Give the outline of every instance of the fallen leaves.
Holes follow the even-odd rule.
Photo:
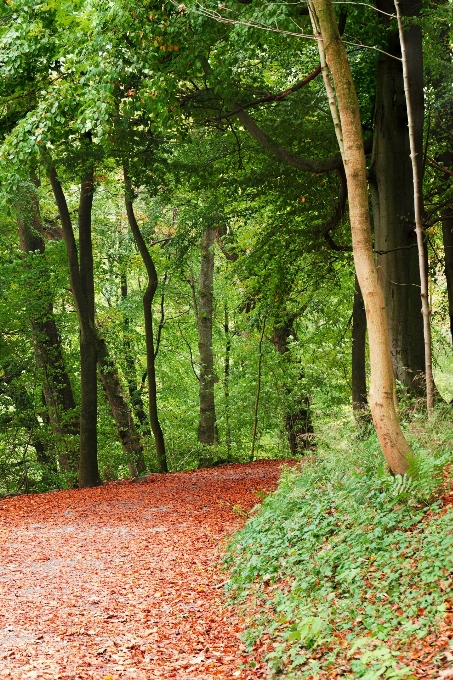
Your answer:
[[[242,670],[243,647],[239,639],[243,627],[234,612],[222,610],[219,600],[223,580],[218,568],[218,546],[227,534],[238,528],[256,501],[256,489],[275,488],[282,461],[262,461],[247,465],[235,465],[167,475],[153,475],[141,483],[119,482],[98,488],[10,498],[0,502],[0,677],[10,679],[69,680],[149,680],[156,677],[173,680],[262,679],[262,669]],[[238,507],[244,510],[240,517],[233,510]]]

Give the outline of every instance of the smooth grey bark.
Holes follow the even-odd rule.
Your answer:
[[[379,208],[373,210],[375,249],[377,253],[377,268],[386,303],[392,359],[395,378],[413,393],[422,396],[425,391],[425,366],[423,324],[420,300],[420,276],[414,218],[413,181],[402,65],[400,60],[380,53],[378,63],[374,134],[370,181],[373,185],[374,203]],[[424,118],[422,38],[420,27],[412,25],[405,33],[407,46],[409,76],[414,114],[414,138],[418,162],[420,169],[423,156],[423,122]],[[401,56],[397,25],[389,32],[386,50],[390,55]],[[377,8],[391,14],[395,12],[392,0],[377,0]],[[417,3],[406,2],[402,4],[402,14],[408,16],[417,10]],[[384,25],[388,26],[388,17],[380,13],[380,19]]]
[[[213,248],[216,236],[216,229],[206,229],[203,233],[201,243],[201,255],[199,289],[198,301],[196,313],[199,339],[198,344],[200,364],[199,377],[199,391],[200,411],[198,431],[198,439],[200,443],[211,445],[217,442],[216,416],[215,409],[214,386],[217,379],[214,369],[214,361],[212,341],[213,309],[213,291],[214,253]]]
[[[356,275],[355,282],[352,322],[352,403],[354,412],[359,418],[368,406],[367,395],[366,372],[366,314],[364,302]]]
[[[359,105],[346,50],[339,35],[333,0],[310,0],[309,5],[313,23],[318,22],[322,46],[330,72],[340,119],[349,202],[349,209],[354,261],[357,276],[365,303],[369,339],[371,372],[369,398],[370,407],[380,446],[391,471],[395,474],[407,473],[412,452],[402,432],[396,408],[395,388],[384,297],[379,283],[373,255],[366,165]]]
[[[54,166],[49,167],[49,179],[57,204],[67,252],[71,286],[79,325],[80,339],[81,392],[79,482],[79,488],[101,485],[97,455],[97,366],[96,333],[94,325],[94,284],[88,278],[92,276],[91,231],[91,210],[93,187],[93,176],[85,177],[81,185],[79,204],[79,241],[80,249],[83,254],[83,265],[79,263],[79,255],[66,199]]]

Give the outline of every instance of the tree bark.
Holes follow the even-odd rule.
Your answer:
[[[74,438],[80,433],[75,410],[76,405],[68,373],[65,366],[59,333],[55,321],[50,293],[44,292],[37,294],[34,290],[30,290],[30,311],[29,316],[36,364],[39,372],[45,401],[53,431],[58,440],[60,468],[70,475],[76,476],[79,458],[74,445]],[[21,250],[25,253],[37,252],[44,256],[45,250],[38,202],[31,186],[17,201],[17,220]]]
[[[380,54],[378,66],[373,148],[370,180],[374,185],[375,199],[379,205],[379,210],[373,210],[375,241],[378,273],[386,304],[394,374],[398,381],[416,395],[423,396],[425,392],[425,367],[423,325],[420,301],[420,278],[416,236],[414,224],[413,184],[402,66],[401,61],[385,54]],[[420,169],[423,156],[423,119],[424,115],[422,45],[420,26],[413,26],[405,32],[408,49],[408,62],[415,122],[415,141],[418,165]],[[401,54],[397,27],[388,32],[387,52],[399,58]],[[377,0],[377,8],[390,14],[394,12],[393,0]],[[403,4],[403,12],[408,16],[416,6],[415,2]],[[380,20],[386,27],[389,20],[387,16],[380,13]]]
[[[120,381],[114,363],[109,354],[105,340],[98,335],[97,342],[97,355],[100,379],[108,400],[131,476],[135,477],[145,471],[145,465],[143,453],[143,447],[140,435],[137,430],[129,407],[124,397]]]
[[[448,307],[450,326],[450,331],[453,345],[453,217],[451,217],[451,211],[449,211],[448,216],[445,216],[442,221],[442,229],[445,265],[445,274],[447,286]]]
[[[353,307],[352,328],[352,402],[355,415],[360,418],[368,405],[367,396],[366,373],[366,316],[365,307],[359,284],[356,275]]]
[[[426,258],[422,220],[423,205],[421,193],[422,183],[422,165],[421,160],[418,156],[420,151],[419,144],[420,131],[417,123],[420,117],[416,115],[420,108],[417,96],[418,92],[412,92],[412,84],[410,80],[409,62],[410,28],[406,37],[404,30],[401,13],[401,7],[398,0],[394,0],[397,16],[401,49],[405,98],[407,111],[411,161],[413,181],[413,201],[419,265],[421,302],[423,321],[426,399],[428,416],[432,414],[434,403],[434,386],[432,366],[431,329],[431,315],[429,303],[428,276],[428,268]],[[421,46],[421,31],[417,30],[419,37],[418,42]],[[420,67],[421,74],[423,65],[421,62]],[[421,102],[423,113],[423,96]]]
[[[253,460],[255,451],[255,445],[257,436],[259,403],[261,394],[261,389],[262,347],[266,324],[266,317],[264,317],[258,347],[258,355],[257,378],[256,396],[255,399],[253,415],[253,424],[251,446],[250,460]]]
[[[198,343],[200,361],[199,386],[200,414],[198,432],[198,441],[203,444],[214,445],[217,441],[216,416],[215,409],[214,386],[217,380],[214,370],[214,362],[212,342],[213,291],[214,257],[213,247],[216,235],[216,229],[207,229],[203,232],[201,244],[201,259],[197,318],[198,334],[199,338]]]
[[[65,196],[54,167],[49,168],[49,178],[58,208],[68,257],[71,287],[79,326],[80,342],[81,392],[79,482],[79,488],[101,485],[101,481],[99,473],[97,455],[97,369],[96,334],[94,326],[94,283],[88,279],[92,276],[91,231],[91,210],[93,187],[92,176],[84,179],[81,186],[79,220],[79,234],[80,248],[83,253],[83,266],[79,264],[79,256],[71,220]]]
[[[401,430],[394,402],[394,380],[384,296],[379,283],[373,255],[369,209],[366,166],[359,106],[347,55],[339,34],[332,0],[312,0],[319,24],[328,66],[331,72],[338,105],[344,144],[344,161],[347,180],[354,262],[359,283],[365,303],[370,349],[371,379],[369,401],[375,427],[384,456],[393,474],[405,474],[408,470],[408,462],[411,451]]]
[[[127,381],[129,394],[134,412],[142,428],[142,433],[146,436],[150,434],[148,419],[145,411],[140,389],[137,383],[137,371],[131,345],[129,316],[125,313],[124,322],[124,336],[123,343],[125,354],[125,360],[127,371]],[[122,272],[121,277],[121,295],[123,302],[127,299],[128,293],[128,289],[127,276],[126,272]]]
[[[230,375],[231,336],[230,329],[228,304],[225,300],[224,313],[225,350],[224,369],[224,386],[225,408],[225,439],[228,459],[231,454],[231,435],[230,412],[230,391],[229,387]]]
[[[314,430],[310,410],[310,397],[306,394],[298,394],[296,402],[291,409],[287,410],[285,414],[285,426],[287,433],[290,450],[293,456],[302,454],[313,447],[314,443]],[[289,351],[288,342],[290,336],[294,334],[293,320],[289,318],[286,322],[274,327],[273,338],[273,343],[276,351],[282,356],[287,355]],[[283,388],[288,394],[292,391],[285,384]],[[300,375],[301,380],[304,375]]]
[[[149,418],[151,427],[155,440],[157,463],[160,472],[164,473],[168,471],[164,437],[159,420],[157,406],[157,391],[156,382],[153,325],[152,305],[158,282],[157,274],[153,260],[147,247],[136,220],[132,200],[132,187],[125,167],[124,170],[125,198],[126,210],[130,227],[148,275],[148,284],[143,297],[146,347],[149,402]]]

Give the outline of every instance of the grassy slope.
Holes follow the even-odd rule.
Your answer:
[[[331,447],[324,445],[316,461],[302,465],[300,471],[288,470],[283,476],[278,490],[268,497],[231,543],[226,560],[230,570],[229,593],[236,601],[245,603],[248,626],[246,637],[247,646],[265,656],[274,677],[301,678],[418,678],[422,665],[428,677],[437,677],[435,658],[439,647],[446,647],[445,628],[453,598],[453,506],[444,507],[439,499],[439,486],[453,456],[451,414],[444,410],[429,427],[419,421],[412,424],[412,437],[419,442],[414,464],[415,480],[393,478],[385,471],[375,437],[361,442],[346,426],[336,438],[334,428],[330,428]]]

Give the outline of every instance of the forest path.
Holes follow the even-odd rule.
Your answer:
[[[262,677],[260,671],[239,670],[242,658],[241,623],[232,611],[222,610],[219,601],[224,576],[219,570],[219,545],[228,534],[240,527],[243,521],[232,509],[236,505],[248,510],[258,502],[257,490],[274,490],[283,464],[280,460],[153,476],[140,483],[120,482],[93,489],[73,490],[12,498],[0,501],[0,677],[24,680],[29,678],[73,680],[123,678],[143,680],[156,677],[176,680],[249,679]]]

